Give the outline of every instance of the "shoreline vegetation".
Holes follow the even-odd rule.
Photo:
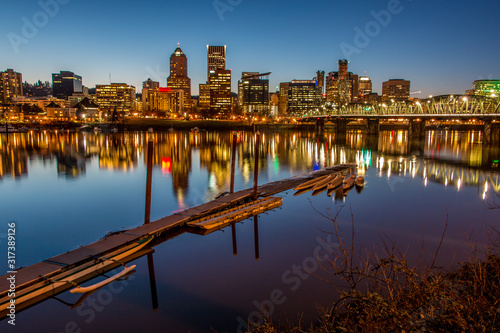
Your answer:
[[[394,242],[383,238],[380,251],[356,245],[353,216],[351,211],[351,229],[348,235],[339,227],[339,209],[335,214],[320,214],[333,222],[333,230],[323,234],[332,235],[338,244],[338,249],[321,264],[322,271],[332,278],[325,279],[323,274],[314,277],[329,283],[336,290],[338,297],[329,308],[319,308],[318,321],[307,323],[273,322],[272,318],[267,317],[263,323],[249,323],[249,331],[258,333],[353,332],[500,332],[500,231],[494,226],[487,229],[490,241],[483,252],[469,239],[471,246],[471,253],[467,260],[459,263],[450,269],[443,269],[435,265],[448,225],[447,219],[442,236],[431,263],[422,263],[423,243],[419,260],[411,266],[407,261],[405,253],[400,251]]]

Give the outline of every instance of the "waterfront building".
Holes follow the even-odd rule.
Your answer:
[[[410,81],[402,79],[391,79],[388,81],[383,82],[382,87],[382,101],[387,101],[391,100],[398,101],[407,101],[410,96]]]
[[[243,72],[241,80],[238,83],[238,97],[239,105],[242,109],[244,114],[255,113],[266,115],[269,113],[269,80],[268,76],[270,73],[247,72]]]
[[[24,108],[29,108],[29,106],[35,106],[39,108],[44,111],[46,111],[46,108],[49,104],[54,103],[61,106],[61,107],[66,108],[70,107],[70,102],[66,99],[60,99],[53,97],[26,97],[20,96],[12,98],[12,103],[21,106],[21,110]]]
[[[22,74],[14,71],[13,69],[8,69],[5,71],[0,73],[0,103],[8,103],[12,102],[12,99],[23,95]]]
[[[286,84],[280,84],[280,97],[286,95],[286,112],[292,115],[297,116],[312,112],[317,111],[320,106],[321,98],[320,92],[317,88],[317,80],[293,80]],[[285,89],[288,88],[285,93]]]
[[[164,88],[161,87],[157,89],[143,89],[142,94],[142,109],[144,115],[149,115],[166,116],[171,117],[175,114],[179,114],[183,113],[184,107],[184,90],[180,89]]]
[[[124,114],[129,113],[134,111],[135,90],[134,86],[123,83],[110,83],[112,84],[96,85],[96,102],[99,106],[100,111],[104,112],[108,114],[116,110],[119,114]]]
[[[69,71],[62,71],[59,73],[53,73],[52,76],[52,95],[57,98],[62,99],[67,99],[75,93],[83,93],[82,77],[73,73]]]
[[[186,111],[191,111],[191,80],[188,76],[188,63],[187,58],[179,46],[177,47],[170,57],[170,75],[167,79],[167,87],[176,90],[180,89],[184,91],[183,95],[184,97],[183,105]]]
[[[97,105],[94,101],[87,97],[85,97],[75,105],[72,107],[77,110],[79,116],[85,119],[95,119],[105,117],[109,116],[106,114],[100,114],[99,111],[99,105]]]
[[[53,101],[45,107],[46,115],[47,119],[61,120],[65,121],[76,120],[77,118],[77,108],[71,108],[63,107]]]
[[[473,86],[474,95],[481,96],[483,96],[497,98],[500,96],[500,80],[478,80],[474,81]]]

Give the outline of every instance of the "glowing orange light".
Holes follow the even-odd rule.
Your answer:
[[[171,165],[172,167],[171,158],[169,157],[163,157],[161,161],[161,165],[162,173],[165,174],[170,174],[171,172]]]

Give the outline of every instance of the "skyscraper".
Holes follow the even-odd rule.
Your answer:
[[[231,112],[231,106],[232,102],[231,93],[231,70],[225,69],[226,63],[226,46],[207,46],[207,80],[208,78],[206,85],[200,83],[200,108],[205,110],[209,109],[213,114],[226,115]],[[209,104],[206,103],[210,100]]]
[[[183,104],[186,112],[191,110],[191,80],[188,76],[188,65],[187,58],[179,46],[177,47],[170,57],[170,75],[167,80],[167,87],[174,89],[180,89],[184,91],[184,100]]]
[[[317,87],[317,80],[293,80],[289,83],[280,83],[280,95],[287,96],[286,108],[288,113],[297,116],[312,112],[319,108],[321,99],[319,90]]]
[[[385,101],[391,100],[398,101],[405,101],[409,99],[410,95],[410,81],[401,79],[391,79],[388,81],[383,82],[382,87],[382,100]]]
[[[4,103],[11,102],[14,97],[23,96],[22,74],[16,72],[12,69],[8,69],[5,71],[0,73],[0,103]]]
[[[269,80],[268,76],[270,72],[261,74],[257,72],[243,72],[241,80],[238,82],[239,90],[239,103],[242,108],[244,113],[257,112],[268,115],[269,111]]]
[[[359,91],[360,95],[368,95],[372,93],[372,83],[370,78],[366,76],[362,76],[360,77],[359,78]]]
[[[226,69],[226,46],[208,46],[207,44],[207,59],[208,67],[207,78],[209,78],[211,70],[212,71],[214,71],[218,69],[222,69],[222,70]]]
[[[62,71],[59,73],[52,73],[53,89],[53,95],[54,97],[67,100],[71,96],[75,93],[83,93],[82,77],[73,73],[69,71]]]

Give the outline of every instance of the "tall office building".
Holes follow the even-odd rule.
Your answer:
[[[281,82],[279,86],[279,92],[278,115],[284,115],[287,113],[288,109],[288,94],[290,82]]]
[[[171,88],[175,90],[183,90],[184,94],[183,93],[184,99],[183,104],[186,112],[191,110],[191,80],[188,76],[188,63],[187,58],[179,46],[177,47],[170,57],[170,75],[167,80],[167,87]]]
[[[16,97],[23,96],[22,74],[16,72],[12,69],[8,69],[5,71],[0,73],[0,103],[5,103],[12,102],[12,99]]]
[[[287,112],[295,116],[299,116],[309,112],[315,111],[319,108],[321,100],[321,95],[318,89],[316,80],[293,80],[288,83],[280,83],[280,96],[287,96],[286,99],[287,100],[286,107]]]
[[[82,77],[73,73],[69,71],[62,71],[59,73],[52,73],[53,89],[53,96],[60,99],[67,99],[75,93],[83,93]]]
[[[207,65],[208,69],[207,74],[207,84],[200,84],[199,101],[200,109],[205,110],[210,110],[213,114],[226,115],[231,112],[232,107],[231,88],[231,70],[225,69],[226,61],[226,46],[207,46]]]
[[[357,100],[358,94],[358,75],[348,71],[348,62],[345,58],[338,60],[338,72],[329,72],[326,81],[326,101],[342,105]]]
[[[238,83],[238,97],[239,103],[244,113],[256,112],[266,114],[269,112],[269,80],[268,76],[270,72],[261,74],[257,72],[243,72],[241,80]]]
[[[222,69],[218,69],[209,75],[210,99],[210,108],[222,115],[230,113],[231,111],[232,100],[231,95],[231,70]]]
[[[110,83],[112,84],[100,85],[96,85],[96,100],[100,110],[107,112],[112,112],[115,110],[119,113],[126,113],[134,111],[135,103],[135,87],[133,86],[122,83]]]
[[[208,46],[207,44],[207,59],[208,67],[207,78],[210,76],[210,72],[215,70],[222,69],[222,70],[226,69],[226,46]]]
[[[383,82],[382,87],[382,100],[385,101],[393,100],[396,101],[405,101],[409,99],[410,95],[410,81],[401,79],[391,79],[388,81]]]
[[[359,78],[359,94],[362,95],[368,95],[372,93],[372,83],[370,78],[366,76],[362,76],[360,77]]]
[[[143,82],[143,89],[158,89],[160,87],[159,82],[155,81],[154,82],[151,78],[147,78],[149,79]]]
[[[318,88],[321,92],[322,95],[324,92],[325,73],[325,72],[321,70],[318,70],[316,74],[316,79]]]

